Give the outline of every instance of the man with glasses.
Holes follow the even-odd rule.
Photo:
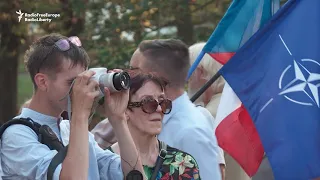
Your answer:
[[[117,106],[116,102],[128,100],[128,91],[124,91],[119,93],[111,93],[106,89],[105,107],[104,111],[108,114],[109,120],[112,125],[122,151],[121,152],[121,158],[109,151],[105,151],[100,148],[94,140],[93,136],[88,133],[88,120],[94,100],[99,94],[98,83],[90,79],[94,75],[94,71],[86,71],[89,63],[89,58],[86,52],[81,46],[79,38],[75,37],[67,38],[57,34],[52,34],[41,38],[35,42],[25,54],[25,62],[34,86],[34,93],[28,108],[23,108],[20,115],[16,118],[30,118],[35,122],[40,124],[49,126],[60,140],[64,139],[61,134],[59,125],[61,112],[67,110],[68,98],[64,98],[68,93],[71,85],[73,84],[71,94],[72,112],[72,116],[70,120],[70,130],[68,146],[66,156],[62,163],[58,165],[53,174],[53,179],[89,179],[93,180],[102,179],[121,179],[134,169],[143,172],[142,165],[135,146],[125,121],[124,111],[127,107]],[[8,127],[2,136],[1,161],[4,179],[47,179],[47,172],[50,163],[57,153],[57,150],[51,150],[45,145],[40,143],[37,134],[30,128],[21,124]]]

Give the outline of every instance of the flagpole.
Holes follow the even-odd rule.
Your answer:
[[[190,68],[188,73],[187,80],[189,79],[193,72],[196,68],[202,59],[205,54],[206,53],[202,50],[195,61]]]
[[[192,96],[190,100],[193,102],[198,98],[199,98],[201,94],[202,94],[216,81],[221,75],[218,71],[210,80],[205,83],[203,87],[201,87],[201,89]]]

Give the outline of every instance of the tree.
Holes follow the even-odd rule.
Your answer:
[[[2,1],[0,4],[0,12],[1,10],[0,19],[0,82],[0,92],[1,96],[0,107],[0,123],[3,123],[9,120],[15,116],[17,112],[17,105],[16,107],[17,99],[17,76],[18,60],[21,46],[25,39],[27,26],[23,24],[18,22],[18,14],[15,13],[20,9],[22,4],[17,1],[9,1]]]
[[[95,54],[93,61],[93,66],[100,65],[110,68],[121,68],[127,66],[132,54],[140,42],[145,39],[164,38],[178,38],[190,45],[199,40],[200,37],[206,40],[210,35],[214,28],[213,22],[217,19],[221,18],[225,9],[221,11],[217,10],[220,6],[211,6],[218,2],[215,0],[174,0],[170,1],[158,0],[112,0],[107,3],[98,0],[89,3],[88,7],[88,19],[85,32],[88,41],[85,43],[88,49]],[[225,4],[221,2],[230,2],[230,0],[220,0],[218,4]],[[198,17],[200,12],[204,12],[206,16]],[[204,26],[198,26],[208,23],[212,25],[210,27]],[[201,30],[197,31],[199,27]]]

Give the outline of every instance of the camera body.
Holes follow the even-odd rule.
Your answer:
[[[116,92],[125,90],[129,89],[130,85],[130,77],[128,73],[126,72],[107,72],[107,68],[90,68],[89,70],[96,72],[94,73],[96,74],[90,78],[100,83],[99,84],[99,89],[100,93],[98,99],[100,99],[104,97],[104,88],[107,87],[110,91],[111,92]]]

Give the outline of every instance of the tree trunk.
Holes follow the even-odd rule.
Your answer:
[[[189,6],[189,1],[185,0],[181,1],[177,1],[178,3],[176,7],[177,7],[177,10],[175,11],[175,15],[177,31],[177,37],[187,44],[188,45],[192,45],[194,42],[193,37],[194,33],[193,28],[192,17],[191,12]]]
[[[14,29],[13,27],[18,25],[17,16],[11,17],[13,18],[1,19],[0,33],[0,95],[0,122],[1,124],[13,118],[17,113],[17,79],[18,63],[18,59],[20,43],[20,37],[13,33]],[[6,13],[10,14],[9,12]]]

